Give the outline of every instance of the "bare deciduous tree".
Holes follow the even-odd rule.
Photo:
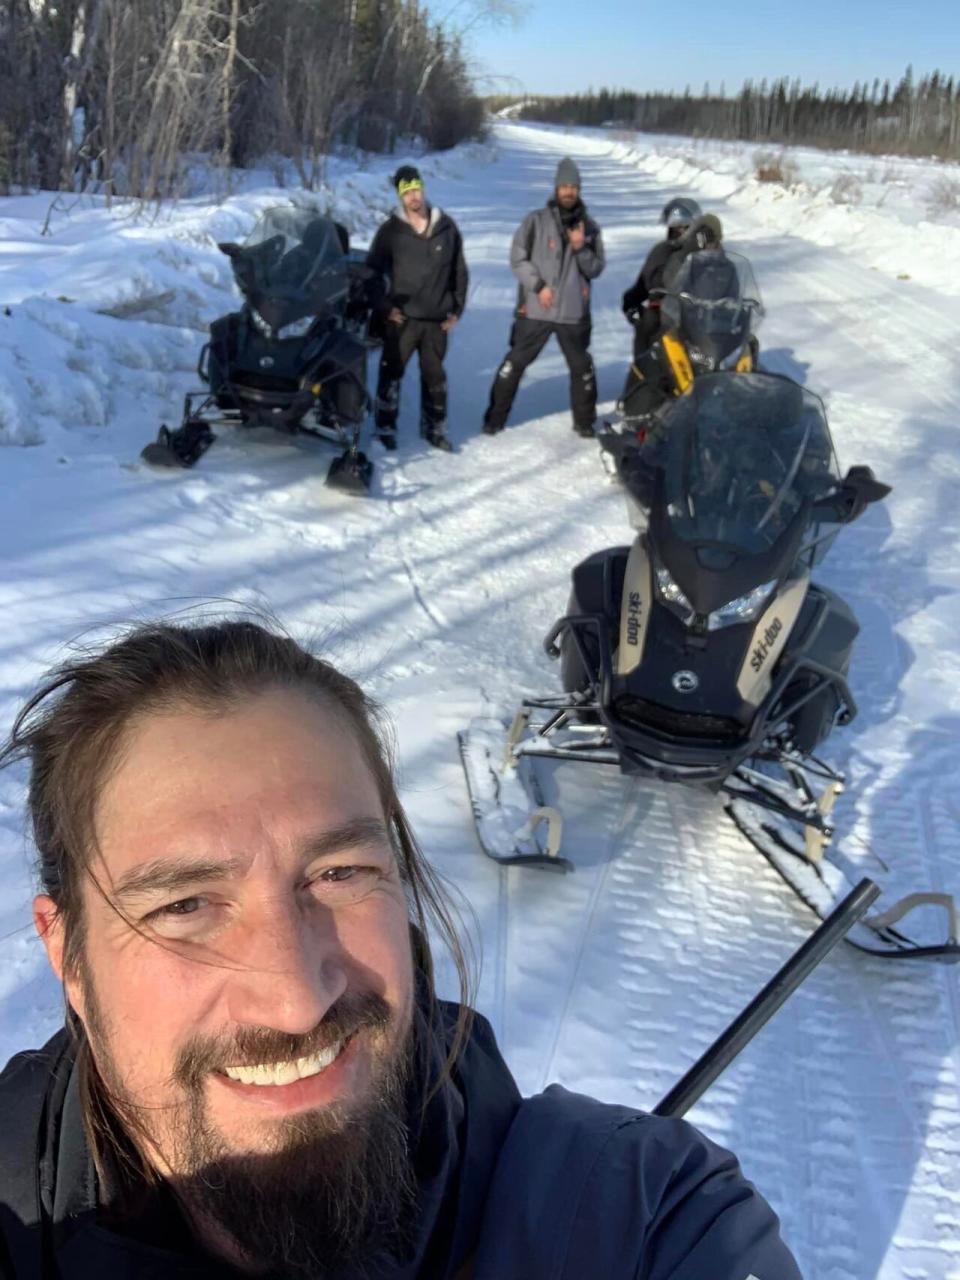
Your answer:
[[[416,130],[432,145],[449,145],[480,130],[483,118],[460,47],[464,29],[514,13],[520,0],[456,0],[438,22],[415,0],[125,0],[0,0],[0,192],[13,186],[86,187],[153,200],[178,193],[189,155],[202,151],[225,168],[263,154],[280,152],[293,160],[303,185],[315,188],[322,180],[325,155],[339,141],[390,150],[402,133]]]

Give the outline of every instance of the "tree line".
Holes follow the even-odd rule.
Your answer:
[[[324,157],[336,143],[390,152],[402,136],[417,135],[433,148],[447,148],[482,131],[485,110],[473,89],[459,31],[434,19],[414,0],[0,0],[0,193],[16,188],[83,189],[153,200],[177,193],[190,154],[206,153],[225,166],[242,166],[271,152],[292,159],[302,184],[313,189],[322,178]],[[509,6],[502,0],[464,0],[475,20]]]
[[[820,89],[818,85],[803,87],[799,80],[747,81],[736,95],[728,96],[724,87],[714,93],[706,84],[701,94],[647,93],[603,89],[573,96],[532,98],[524,102],[516,114],[525,119],[571,125],[611,125],[644,131],[795,145],[808,145],[889,154],[935,156],[946,159],[960,159],[960,79],[936,71],[917,80],[909,66],[897,85],[889,81],[857,82],[852,89]]]

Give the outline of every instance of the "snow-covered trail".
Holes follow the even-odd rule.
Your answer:
[[[484,948],[480,998],[524,1090],[551,1080],[635,1105],[651,1106],[813,926],[778,878],[741,840],[710,797],[589,771],[556,770],[551,782],[569,819],[566,850],[578,869],[568,878],[493,866],[476,851],[454,735],[487,701],[500,707],[557,684],[539,640],[565,603],[571,566],[586,553],[630,538],[619,493],[606,482],[594,447],[569,431],[566,367],[554,346],[528,372],[514,411],[515,426],[494,439],[477,435],[491,379],[505,348],[515,286],[506,264],[508,240],[523,213],[548,195],[556,162],[567,151],[582,165],[586,201],[603,228],[609,264],[595,291],[593,346],[603,400],[613,402],[622,379],[630,338],[618,300],[659,230],[655,217],[670,192],[602,138],[509,126],[498,131],[498,160],[431,179],[431,194],[460,221],[472,273],[469,309],[450,346],[451,432],[460,452],[441,457],[416,440],[416,375],[407,378],[398,455],[378,454],[375,495],[362,502],[323,488],[329,452],[315,443],[225,438],[190,475],[155,475],[134,462],[160,415],[175,416],[199,339],[168,325],[110,319],[51,301],[28,302],[6,322],[25,325],[20,366],[34,341],[65,343],[76,380],[36,392],[56,398],[64,429],[38,448],[3,450],[5,564],[1,576],[0,695],[4,719],[67,639],[90,627],[220,598],[257,603],[326,644],[387,703],[397,722],[405,800],[425,848],[475,912]],[[852,782],[838,817],[852,853],[869,847],[902,872],[902,886],[959,889],[960,571],[958,567],[957,332],[960,302],[858,265],[857,255],[774,234],[756,211],[715,201],[733,244],[752,258],[770,313],[761,337],[768,362],[825,394],[842,463],[867,462],[897,486],[891,499],[843,534],[821,575],[851,601],[864,626],[852,673],[862,717],[829,745]],[[735,1151],[783,1216],[785,1234],[813,1280],[960,1278],[960,1015],[955,974],[931,967],[894,966],[843,951],[825,964],[699,1105],[692,1118]],[[0,778],[0,1058],[45,1036],[57,1022],[59,996],[26,922],[30,888],[22,828],[20,778]],[[89,383],[110,401],[100,427],[77,400]]]

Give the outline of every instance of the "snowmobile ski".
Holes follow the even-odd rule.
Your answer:
[[[368,494],[371,485],[373,472],[373,463],[363,451],[354,446],[346,450],[331,462],[326,479],[326,485],[343,492],[359,494]]]
[[[544,809],[536,775],[537,759],[624,767],[598,709],[579,694],[524,701],[512,724],[487,715],[474,720],[458,737],[478,835],[483,851],[498,862],[573,870],[570,860],[559,857],[560,815]],[[812,911],[825,920],[855,885],[853,879],[827,855],[833,832],[829,816],[843,785],[843,776],[821,761],[773,743],[761,760],[744,763],[716,788],[726,798],[725,811],[737,827]],[[957,908],[950,894],[912,893],[853,926],[846,940],[859,950],[880,958],[960,962]],[[921,908],[946,915],[945,939],[938,941],[917,941],[901,927],[907,916]],[[695,771],[666,773],[656,760],[631,760],[628,772],[690,783],[707,782]],[[546,812],[557,817],[549,854],[530,844],[536,825]]]
[[[805,822],[800,813],[783,823],[783,813],[760,799],[765,785],[753,773],[744,778],[745,770],[738,770],[723,788],[729,797],[725,810],[743,836],[762,854],[802,901],[820,918],[825,920],[852,886],[847,874],[826,855],[832,833],[828,820],[832,802],[843,786],[839,775],[826,787]],[[866,917],[850,929],[846,941],[861,951],[880,958],[960,962],[960,936],[956,904],[949,893],[919,892],[908,894],[883,911]],[[910,914],[922,908],[932,909],[946,917],[945,940],[937,942],[916,941],[897,926]],[[742,780],[753,790],[737,794]],[[799,828],[803,833],[802,839],[797,838]]]
[[[186,421],[181,427],[172,431],[165,425],[161,426],[157,440],[144,447],[140,456],[149,466],[186,469],[192,467],[214,442],[216,437],[208,424],[199,418]]]
[[[486,855],[502,865],[526,865],[554,871],[567,872],[573,870],[572,863],[559,855],[562,832],[562,818],[557,810],[543,804],[539,798],[531,810],[529,802],[534,783],[525,784],[513,773],[498,766],[503,763],[504,727],[498,719],[491,717],[474,719],[467,732],[458,733],[458,743],[479,844]],[[495,763],[495,754],[499,749],[500,759]]]

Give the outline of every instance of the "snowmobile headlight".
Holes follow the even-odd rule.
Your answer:
[[[733,600],[728,602],[708,615],[708,630],[714,631],[725,627],[755,620],[775,587],[778,580],[774,579]]]
[[[254,325],[261,335],[267,338],[273,338],[273,332],[272,328],[258,311],[254,308],[250,306],[249,310],[251,319]]]
[[[692,606],[685,594],[664,566],[658,565],[656,569],[656,577],[658,592],[661,599],[686,621],[693,617],[694,611]]]
[[[278,339],[286,339],[300,337],[308,333],[315,320],[315,316],[309,315],[281,327],[277,332]]]

